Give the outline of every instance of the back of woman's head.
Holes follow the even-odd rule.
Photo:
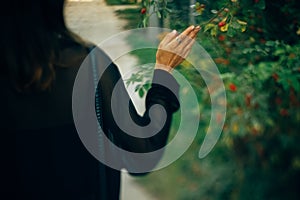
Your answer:
[[[2,65],[1,74],[8,78],[18,90],[44,89],[49,88],[55,76],[54,68],[53,64],[57,56],[59,48],[59,38],[66,36],[71,36],[65,25],[63,12],[64,0],[12,0],[8,2],[9,6],[4,10],[3,25],[4,26],[1,39],[3,50],[4,59],[0,62],[4,62]]]

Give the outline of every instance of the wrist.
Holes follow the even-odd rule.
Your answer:
[[[170,67],[163,64],[156,63],[155,66],[154,70],[155,69],[158,69],[166,71],[169,73],[173,73],[172,72],[173,69]]]

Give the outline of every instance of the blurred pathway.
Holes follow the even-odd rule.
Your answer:
[[[110,37],[115,36],[123,31],[123,27],[127,21],[120,19],[115,15],[114,11],[122,8],[126,8],[128,6],[107,6],[104,0],[67,0],[66,5],[65,13],[67,24],[71,30],[78,34],[84,38],[98,45],[110,38]],[[117,39],[109,43],[110,46],[106,46],[106,50],[109,55],[113,57],[114,53],[115,54],[126,52],[129,48],[125,40]],[[128,59],[121,62],[119,59],[116,62],[122,66],[121,71],[122,73],[128,66],[134,66],[136,59],[133,57],[128,58]]]
[[[66,5],[65,14],[66,18],[66,22],[69,28],[82,37],[96,44],[99,44],[114,35],[119,33],[123,31],[122,28],[126,22],[126,21],[120,19],[115,15],[114,11],[123,8],[127,8],[124,6],[107,6],[104,0],[67,0]],[[129,176],[126,172],[122,172],[122,180],[121,195],[120,193],[121,200],[155,200],[152,196],[145,191],[142,187],[135,182],[134,177]],[[116,51],[126,52],[130,49],[124,40],[115,40],[108,45],[111,45],[107,47],[109,51],[108,54],[111,55],[114,53],[119,53]],[[136,58],[130,56],[126,56],[123,58],[115,61],[118,66],[123,66],[120,69],[121,73],[123,74],[133,66],[134,66],[136,62]]]

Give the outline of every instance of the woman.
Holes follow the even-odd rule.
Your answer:
[[[77,72],[94,45],[85,42],[66,28],[63,16],[63,10],[64,0],[46,0],[42,1],[28,0],[8,1],[9,6],[3,12],[3,30],[1,40],[2,53],[1,78],[1,127],[3,161],[0,179],[2,183],[1,199],[47,199],[51,200],[66,199],[74,200],[79,199],[89,200],[96,199],[119,199],[120,179],[120,171],[103,165],[89,153],[82,143],[75,128],[72,113],[72,91]],[[166,80],[170,86],[177,91],[179,86],[171,74],[172,69],[181,63],[190,50],[194,40],[200,28],[191,26],[180,35],[175,31],[168,34],[160,44],[157,56],[152,88],[148,92],[146,100],[146,111],[144,115],[139,117],[131,103],[129,110],[132,118],[139,126],[144,126],[150,123],[158,123],[161,118],[162,112],[166,112],[166,120],[161,129],[157,130],[157,134],[148,138],[139,138],[131,136],[119,127],[112,112],[112,97],[114,88],[121,77],[117,67],[112,63],[104,70],[103,65],[97,64],[99,71],[103,70],[103,74],[98,84],[98,90],[101,97],[100,113],[102,117],[98,119],[105,134],[118,146],[128,151],[140,153],[153,151],[161,148],[166,144],[172,115],[179,107],[178,95],[158,83],[162,80]],[[100,49],[96,49],[97,63],[106,62],[110,58]],[[122,84],[117,95],[117,99],[124,99],[129,98],[124,86]],[[149,117],[149,111],[153,104],[159,104],[164,107],[164,111],[157,111]],[[120,123],[127,124],[125,120]],[[118,117],[122,118],[121,112]]]

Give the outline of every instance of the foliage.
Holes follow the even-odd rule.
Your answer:
[[[250,64],[242,70],[240,74],[232,73],[228,74],[224,80],[228,90],[228,108],[226,124],[223,133],[223,141],[231,152],[237,162],[243,170],[243,178],[240,183],[240,199],[244,199],[242,195],[246,193],[254,192],[261,199],[297,199],[298,192],[295,188],[298,183],[300,169],[299,162],[300,149],[297,144],[299,138],[300,104],[300,88],[299,86],[300,74],[299,68],[300,64],[300,44],[296,44],[292,46],[277,41],[275,42],[266,42],[257,54],[266,54],[269,58],[255,64]],[[245,49],[244,53],[251,51],[253,49]]]
[[[197,90],[199,97],[199,105],[203,109],[199,132],[194,143],[181,159],[167,169],[152,173],[148,178],[156,183],[156,179],[163,181],[166,190],[162,189],[162,185],[149,187],[159,188],[163,199],[298,199],[300,195],[298,189],[300,177],[300,148],[297,142],[299,141],[300,119],[300,46],[299,38],[300,32],[300,3],[296,0],[219,0],[213,1],[203,0],[189,6],[190,1],[144,0],[140,6],[145,11],[139,14],[143,20],[143,25],[146,26],[150,15],[157,14],[169,23],[171,29],[183,30],[191,22],[202,25],[202,31],[197,40],[210,54],[218,66],[223,78],[227,94],[227,111],[226,120],[221,139],[211,154],[203,160],[198,159],[196,153],[203,140],[203,133],[209,122],[210,117],[210,100],[208,91],[204,86],[201,76],[193,73],[192,68],[188,63],[184,63],[179,69],[190,80]]]
[[[149,25],[149,21],[150,17],[154,14],[160,19],[167,17],[168,14],[171,13],[171,10],[167,7],[168,3],[168,1],[164,0],[142,0],[141,5],[142,7],[140,11],[142,18],[142,22],[138,25],[141,27],[146,27]]]
[[[109,5],[117,5],[132,4],[136,4],[137,2],[137,0],[106,0],[106,3]]]
[[[115,12],[119,19],[120,18],[126,20],[126,22],[123,28],[126,30],[133,29],[137,27],[137,23],[138,24],[140,19],[138,18],[137,17],[140,11],[140,9],[136,8],[129,8],[125,9],[119,9],[115,11]]]

